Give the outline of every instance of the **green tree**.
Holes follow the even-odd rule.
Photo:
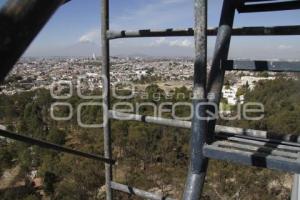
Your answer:
[[[54,191],[54,185],[57,179],[56,175],[54,173],[50,172],[46,171],[48,172],[45,172],[44,177],[44,190],[48,195],[53,193]]]

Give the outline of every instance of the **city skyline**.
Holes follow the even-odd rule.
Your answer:
[[[100,46],[100,9],[101,5],[99,0],[90,0],[87,2],[80,0],[73,0],[62,6],[54,15],[31,45],[24,55],[25,56],[43,57],[60,56],[92,56],[94,52],[98,57],[101,53]],[[152,28],[186,28],[193,27],[193,0],[138,0],[122,1],[112,0],[110,8],[111,24],[111,29],[116,30],[132,30]],[[297,59],[300,52],[300,36],[284,37],[269,37],[233,37],[232,42],[232,49],[230,55],[234,55],[234,58],[273,59]],[[194,56],[194,45],[192,37],[182,37],[166,38],[162,37],[160,38],[152,38],[117,40],[111,41],[112,55],[132,56],[136,55],[159,56]],[[289,14],[285,11],[272,13],[237,14],[234,27],[247,26],[262,26],[289,25],[297,25],[297,20],[300,16],[299,11],[289,11]],[[217,0],[209,0],[209,27],[217,27],[221,8],[221,2]],[[208,48],[210,55],[212,52],[215,36],[208,39]],[[0,5],[4,4],[5,0],[0,0]]]

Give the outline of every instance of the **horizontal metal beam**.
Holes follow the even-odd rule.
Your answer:
[[[127,38],[147,37],[161,37],[188,36],[193,36],[194,34],[194,30],[193,28],[189,28],[187,29],[161,29],[153,30],[147,29],[143,30],[131,31],[121,30],[123,31],[112,31],[112,30],[107,32],[108,38],[108,39]],[[218,30],[213,29],[215,30],[208,30],[213,32]]]
[[[276,135],[269,133],[265,131],[233,127],[218,125],[216,125],[215,132],[217,136],[224,137],[232,136],[249,137],[260,138],[261,140],[276,141],[279,143],[293,144],[294,143],[300,143],[300,137],[296,135]],[[139,115],[119,112],[111,110],[109,112],[109,116],[111,119],[120,120],[127,121],[125,120],[132,121],[138,121],[146,123],[175,127],[180,128],[191,129],[191,121],[183,121],[179,120],[162,118],[149,116]]]
[[[128,38],[151,37],[165,37],[194,36],[194,28],[189,28],[187,29],[163,29],[153,30],[149,29],[132,31],[128,31],[124,30],[120,31],[108,31],[107,33],[108,39]],[[232,32],[232,36],[263,36],[296,35],[300,35],[300,26],[285,26],[263,27],[246,27],[234,28]],[[207,30],[207,36],[216,36],[219,28],[211,28]]]
[[[243,142],[231,140],[227,140],[225,141],[218,141],[213,144],[215,145],[222,146],[224,147],[236,149],[252,151],[264,153],[269,153],[272,155],[276,156],[289,157],[295,159],[297,159],[299,156],[300,149],[298,147],[298,150],[288,150],[289,146],[288,145],[286,149],[285,146],[287,145],[281,145],[281,147],[276,147],[278,146],[271,144],[272,145],[268,145],[268,143],[261,144],[257,143],[249,143],[246,141]]]
[[[131,195],[137,196],[145,199],[154,200],[174,200],[174,199],[167,197],[165,197],[152,193],[129,186],[114,182],[111,182],[111,188],[115,190],[130,194]]]
[[[57,151],[74,155],[82,157],[99,161],[111,164],[114,164],[115,162],[114,160],[108,159],[94,154],[86,153],[68,148],[51,143],[44,141],[36,139],[26,136],[0,129],[0,136],[13,140],[14,140],[26,143],[30,145],[34,145],[38,146],[42,148],[49,149]]]
[[[109,112],[109,116],[112,120],[113,119],[124,121],[126,120],[131,121],[138,121],[146,123],[168,126],[180,128],[184,128],[188,129],[191,128],[191,122],[187,121],[183,121],[170,119],[155,117],[139,115],[126,113],[119,112],[110,110]]]
[[[145,30],[129,31],[121,30],[123,31],[108,31],[107,34],[108,39],[126,38],[145,37],[163,37],[182,36],[193,36],[194,34],[194,30],[193,28],[190,28],[186,29],[159,29],[155,30],[145,29]]]
[[[234,136],[249,137],[260,138],[264,139],[272,137],[272,135],[269,135],[267,131],[257,130],[251,129],[247,129],[235,127],[224,126],[220,125],[216,125],[215,130],[215,134],[218,136],[228,137],[229,136]]]
[[[291,10],[300,9],[300,1],[298,0],[289,0],[291,1],[286,1],[266,3],[260,3],[244,4],[240,6],[237,8],[240,13],[260,12],[277,11]]]
[[[294,152],[300,152],[300,147],[299,143],[287,143],[289,142],[283,143],[278,143],[277,141],[271,140],[267,140],[265,139],[261,140],[258,138],[244,138],[236,136],[233,136],[225,138],[228,142],[229,141],[241,143],[249,144],[254,145],[266,147],[275,148],[282,150]]]
[[[13,66],[24,52],[53,14],[62,4],[67,2],[64,0],[10,0],[0,9],[0,55],[1,59],[0,78],[0,82],[2,82]]]
[[[263,71],[282,72],[300,72],[300,61],[259,61],[247,60],[227,60],[229,61],[225,61],[224,65],[226,68],[226,70],[237,70],[256,71]]]
[[[288,172],[296,173],[300,174],[300,161],[296,159],[293,159],[286,157],[272,155],[271,153],[262,153],[262,152],[242,150],[230,148],[218,144],[214,145],[214,143],[211,145],[204,145],[204,155],[209,158],[226,161],[231,162],[238,164],[260,167]]]

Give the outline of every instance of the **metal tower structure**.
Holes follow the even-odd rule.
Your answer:
[[[104,101],[107,110],[104,114],[104,119],[109,122],[104,129],[105,147],[105,157],[112,159],[111,139],[110,119],[127,119],[170,126],[191,128],[190,151],[190,163],[183,200],[200,200],[205,179],[209,158],[229,161],[242,164],[299,173],[300,169],[299,156],[300,144],[280,140],[268,139],[265,132],[250,130],[235,130],[231,132],[221,127],[218,135],[216,131],[216,120],[200,120],[198,116],[205,118],[207,109],[215,113],[215,108],[206,106],[205,102],[213,103],[219,105],[226,70],[277,71],[289,71],[300,72],[299,62],[289,63],[261,61],[231,61],[227,59],[232,35],[244,36],[275,35],[299,35],[299,26],[273,27],[252,27],[232,29],[236,10],[242,13],[300,9],[300,0],[282,1],[271,0],[267,1],[251,0],[224,0],[219,27],[214,29],[207,30],[207,0],[195,0],[195,27],[186,30],[170,29],[164,30],[110,31],[109,26],[109,0],[102,0],[102,53],[103,61],[102,72],[107,78],[106,91],[110,91],[109,72],[109,41],[118,38],[187,36],[194,35],[195,43],[194,83],[193,92],[193,111],[194,115],[191,124],[187,122],[145,116],[133,115],[111,111],[109,101],[110,97],[109,92]],[[118,190],[149,199],[164,199],[162,197],[121,184],[112,181],[112,165],[106,163],[106,178],[107,200],[112,200],[112,190]],[[207,80],[207,35],[217,35],[211,70]],[[298,191],[298,180],[296,175],[293,195],[293,199],[298,199]],[[297,148],[297,152],[292,153]]]
[[[113,200],[113,189],[148,199],[158,200],[171,198],[161,196],[122,184],[114,182],[112,171],[114,162],[112,153],[111,136],[111,125],[110,120],[124,120],[124,118],[134,121],[191,129],[190,156],[190,164],[184,193],[182,200],[200,200],[203,187],[209,159],[223,160],[239,164],[267,168],[300,174],[300,137],[289,135],[276,138],[263,131],[222,126],[216,125],[216,120],[200,120],[195,113],[202,117],[206,117],[206,111],[215,112],[215,108],[209,106],[205,103],[212,103],[219,104],[226,70],[268,71],[281,72],[300,72],[300,62],[242,61],[228,60],[231,36],[262,36],[285,35],[300,35],[300,26],[254,27],[232,28],[236,12],[243,13],[263,12],[285,10],[300,9],[300,0],[223,0],[223,5],[219,27],[207,30],[207,0],[195,0],[195,27],[187,29],[146,30],[130,31],[112,31],[109,27],[109,0],[101,0],[102,22],[102,72],[108,79],[103,81],[103,89],[105,93],[103,119],[108,122],[104,128],[104,146],[105,153],[104,157],[74,150],[4,130],[0,130],[0,136],[38,146],[105,162],[106,190],[106,200]],[[121,38],[148,37],[162,37],[178,36],[195,36],[195,55],[193,96],[194,114],[192,122],[137,115],[117,112],[110,109],[110,86],[109,71],[110,65],[109,44],[110,40]],[[10,70],[54,12],[69,0],[10,0],[0,11],[0,53],[1,57],[0,80],[2,82]],[[207,36],[217,36],[211,71],[207,73]],[[299,176],[295,175],[292,200],[299,200]]]

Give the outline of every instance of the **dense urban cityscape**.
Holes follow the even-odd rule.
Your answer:
[[[101,61],[93,55],[93,57],[89,58],[23,58],[19,61],[6,79],[6,83],[0,86],[0,94],[12,95],[18,93],[35,90],[41,88],[49,89],[55,84],[61,81],[70,82],[74,88],[79,84],[82,90],[93,90],[101,87]],[[135,85],[135,90],[141,92],[144,90],[147,85],[155,83],[161,87],[167,93],[176,88],[184,86],[189,89],[192,89],[193,59],[185,58],[179,58],[175,59],[165,58],[122,57],[112,57],[111,62],[111,84],[115,85],[129,82]],[[243,72],[227,72],[229,75],[223,88],[223,98],[227,99],[229,105],[235,105],[239,100],[243,102],[243,96],[237,98],[237,93],[239,88],[247,85],[248,89],[253,89],[256,83],[261,80],[274,80],[277,74],[273,72],[265,73]],[[287,77],[296,78],[293,74],[286,74]]]

